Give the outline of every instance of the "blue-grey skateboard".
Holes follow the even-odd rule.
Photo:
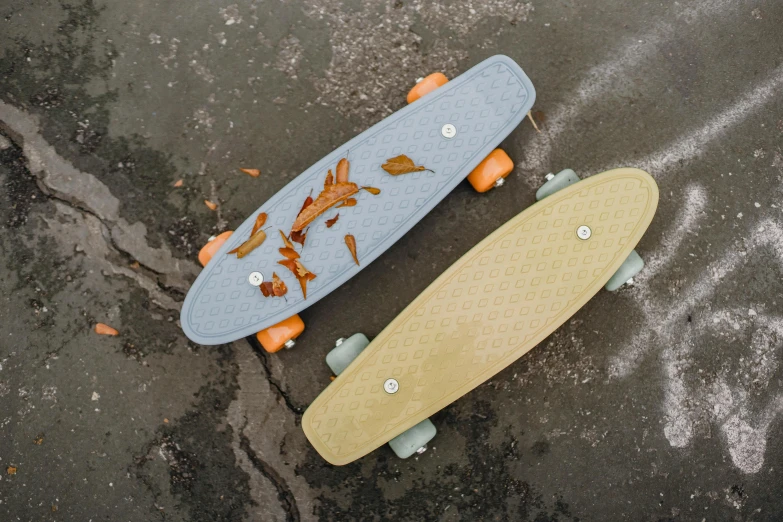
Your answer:
[[[420,81],[407,97],[410,104],[344,144],[291,181],[231,233],[225,232],[205,248],[209,254],[199,257],[206,266],[188,292],[181,313],[181,327],[192,341],[206,345],[222,344],[255,334],[267,352],[290,346],[305,327],[296,314],[346,282],[398,240],[466,177],[480,193],[500,184],[513,168],[513,162],[497,147],[524,118],[536,100],[533,85],[520,67],[508,57],[499,55],[483,61],[449,82],[439,72]],[[262,221],[264,232],[254,231]],[[306,209],[302,204],[313,201]]]

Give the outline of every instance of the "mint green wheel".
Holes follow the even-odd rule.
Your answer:
[[[579,178],[572,169],[565,169],[555,175],[548,174],[546,183],[540,187],[536,193],[536,200],[539,201],[579,181]]]
[[[329,367],[336,376],[341,374],[370,342],[364,334],[358,333],[346,339],[341,339],[337,341],[335,348],[330,351],[326,356],[326,362]]]
[[[615,291],[641,271],[644,266],[643,260],[634,249],[620,267],[610,279],[605,286],[606,290],[611,291]]]
[[[435,437],[437,431],[434,425],[429,419],[425,419],[389,441],[389,445],[399,458],[405,459],[416,453],[421,454],[427,449],[427,443]]]

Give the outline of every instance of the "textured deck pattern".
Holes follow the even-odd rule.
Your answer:
[[[439,89],[397,112],[337,149],[295,179],[263,205],[240,226],[195,281],[185,300],[181,315],[182,328],[191,340],[204,344],[221,344],[252,334],[292,316],[337,288],[385,251],[437,204],[518,125],[534,102],[535,93],[531,82],[515,62],[504,56],[495,56],[482,62]],[[277,228],[288,233],[305,198],[312,192],[314,198],[322,189],[325,176],[343,156],[351,161],[350,180],[361,186],[372,186],[382,190],[378,197],[360,190],[357,206],[339,209],[340,220],[329,230],[323,222],[338,211],[329,210],[311,225],[301,262],[318,277],[308,284],[308,297],[305,301],[297,282],[289,271],[277,264],[282,243]],[[226,253],[246,240],[259,211],[268,213],[269,237],[263,245],[241,260]],[[275,270],[290,288],[286,298],[264,298],[257,288],[248,284],[248,274],[258,270],[270,281]],[[381,167],[385,160],[403,153],[435,172],[421,172],[394,177],[384,172]],[[356,266],[342,240],[347,233],[355,235],[360,266]],[[452,140],[442,137],[441,128],[447,122],[457,127],[457,134]]]
[[[651,177],[639,169],[617,169],[586,179],[541,201],[508,222],[454,264],[407,307],[315,401],[304,414],[302,425],[308,438],[327,461],[342,465],[361,457],[481,384],[535,346],[584,305],[607,281],[637,244],[653,217],[658,201],[658,188]],[[401,388],[392,396],[382,390],[385,379],[395,377]],[[576,237],[576,227],[585,224],[592,228],[592,237],[583,241]]]

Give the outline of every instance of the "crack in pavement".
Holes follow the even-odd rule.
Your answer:
[[[253,337],[253,341],[248,341],[257,357],[258,357],[265,372],[269,383],[278,393],[288,408],[297,416],[296,418],[297,424],[304,411],[304,408],[295,405],[283,388],[282,384],[275,378],[273,376],[265,350],[257,345]]]
[[[315,520],[315,493],[302,475],[295,470],[304,464],[310,452],[304,434],[298,427],[298,414],[281,392],[270,380],[262,359],[246,342],[239,341],[233,344],[239,369],[237,380],[239,387],[235,398],[229,407],[227,420],[234,432],[233,448],[238,464],[251,478],[251,495],[255,503],[257,519],[269,520],[304,521]]]
[[[240,435],[240,447],[246,454],[253,467],[269,480],[273,484],[277,490],[279,500],[284,506],[286,513],[286,522],[299,522],[300,518],[298,508],[296,504],[296,499],[286,483],[273,468],[260,458],[252,447],[249,439],[244,433],[244,426]]]
[[[156,277],[139,274],[132,278],[149,292],[154,285],[159,296],[162,288],[171,288],[183,293],[189,288],[188,279],[196,276],[200,270],[196,263],[175,258],[165,243],[159,248],[152,248],[146,241],[147,228],[140,222],[130,224],[119,215],[120,202],[100,180],[91,174],[78,170],[69,161],[57,154],[56,149],[41,136],[38,118],[0,100],[0,130],[19,146],[28,163],[28,167],[41,191],[54,202],[59,212],[69,207],[83,213],[87,222],[91,217],[100,223],[101,236],[108,246],[120,255],[136,261]],[[179,311],[181,304],[168,296],[166,307]],[[129,274],[118,265],[112,270],[123,275]],[[115,265],[107,258],[103,258],[109,263]]]

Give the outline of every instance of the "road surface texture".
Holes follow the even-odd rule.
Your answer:
[[[0,520],[18,521],[602,520],[782,520],[783,511],[783,197],[783,2],[763,1],[600,2],[276,0],[210,2],[3,0],[0,14]],[[530,354],[433,418],[440,432],[425,454],[402,462],[386,446],[345,467],[328,466],[310,446],[299,427],[302,412],[330,380],[324,357],[336,339],[361,330],[372,338],[443,270],[494,229],[531,204],[545,173],[571,167],[584,177],[619,165],[645,168],[655,177],[662,192],[658,214],[638,248],[648,265],[633,287],[599,295]],[[479,196],[464,182],[395,246],[346,285],[301,314],[308,326],[294,349],[270,356],[242,340],[219,348],[191,344],[177,325],[183,297],[199,270],[195,255],[211,234],[235,227],[263,201],[332,149],[405,104],[405,94],[416,78],[438,69],[453,77],[488,56],[505,53],[521,64],[538,89],[534,111],[541,133],[526,120],[503,144],[517,165],[504,187]],[[99,336],[92,329],[100,321],[120,330],[117,337]],[[240,173],[239,167],[261,169],[258,179]]]

